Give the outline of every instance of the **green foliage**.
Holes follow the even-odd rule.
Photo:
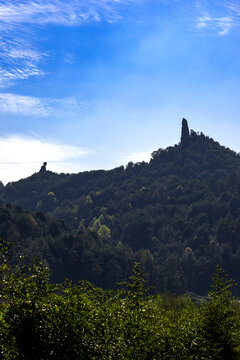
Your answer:
[[[76,285],[68,281],[54,286],[49,284],[48,271],[42,263],[35,261],[28,266],[21,264],[13,268],[8,261],[7,252],[8,245],[2,241],[1,266],[0,264],[1,284],[0,327],[0,359],[9,360],[28,359],[81,360],[95,360],[99,359],[108,360],[146,360],[150,359],[177,360],[183,359],[196,360],[240,359],[240,349],[236,349],[240,339],[239,306],[230,296],[228,282],[219,269],[214,278],[217,285],[211,293],[211,299],[209,303],[200,308],[195,306],[190,300],[183,302],[179,299],[173,300],[174,296],[167,295],[172,305],[167,307],[152,297],[147,296],[147,291],[140,264],[136,263],[129,281],[121,283],[119,290],[107,291],[83,281]],[[223,301],[221,301],[221,291],[223,291]],[[175,305],[181,302],[181,306]]]
[[[175,311],[177,311],[176,312],[184,309],[187,308],[190,303],[190,298],[189,298],[186,296],[178,296],[175,294],[168,292],[167,292],[160,295],[157,295],[154,300],[154,304],[160,308],[162,308],[166,310]]]
[[[97,232],[98,235],[100,239],[107,240],[109,237],[110,239],[111,233],[111,232],[109,228],[105,225],[101,225],[98,231]]]
[[[230,305],[228,304],[231,303],[233,299],[232,294],[232,289],[235,284],[232,279],[229,279],[226,273],[223,268],[219,265],[217,265],[216,270],[213,276],[213,281],[212,288],[209,292],[209,296],[212,300],[217,301],[221,301],[221,303],[226,303],[226,305]]]
[[[213,282],[212,289],[209,293],[211,301],[207,304],[203,310],[203,329],[210,351],[214,359],[227,359],[231,360],[239,358],[237,348],[239,345],[239,323],[240,319],[239,306],[236,301],[232,296],[231,289],[234,284],[232,280],[228,278],[224,270],[218,265],[216,271],[213,277]]]

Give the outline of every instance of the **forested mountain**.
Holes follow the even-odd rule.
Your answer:
[[[40,215],[46,218],[47,225],[40,226],[42,243],[47,245],[36,245],[39,254],[46,258],[54,274],[54,265],[58,261],[58,268],[62,266],[62,272],[75,280],[88,277],[89,268],[96,268],[89,279],[102,286],[110,286],[118,280],[125,278],[135,259],[141,261],[148,281],[159,290],[171,290],[177,292],[193,291],[197,293],[205,293],[209,286],[209,278],[219,262],[233,278],[240,281],[240,156],[233,151],[220,145],[211,138],[193,131],[189,132],[187,123],[184,118],[182,129],[181,142],[177,145],[153,152],[150,162],[133,163],[108,171],[93,171],[76,174],[56,174],[49,171],[43,171],[1,188],[0,195],[3,201],[19,206],[34,212],[33,219]],[[19,240],[26,249],[32,248],[34,243],[32,234],[18,232]],[[3,215],[0,219],[0,235],[6,236],[2,229],[6,224],[6,219]],[[44,246],[50,247],[51,240],[57,247],[47,256]],[[11,241],[11,232],[6,237]],[[85,258],[91,260],[84,265]],[[2,205],[4,211],[10,210]],[[15,226],[13,220],[10,228]],[[12,242],[16,240],[13,233]],[[87,258],[82,252],[87,252]]]

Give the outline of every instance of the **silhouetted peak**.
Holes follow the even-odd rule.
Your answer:
[[[46,168],[47,162],[44,162],[40,169],[40,172],[45,172],[46,170]]]
[[[189,143],[189,130],[187,121],[184,117],[182,120],[181,138],[181,143],[182,147],[187,147]]]

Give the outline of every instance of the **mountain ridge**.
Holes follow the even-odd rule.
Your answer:
[[[128,269],[133,259],[140,260],[143,264],[149,284],[165,290],[171,290],[177,292],[192,291],[203,294],[208,287],[211,276],[217,263],[221,263],[234,278],[239,279],[240,258],[240,156],[202,133],[198,134],[191,130],[183,142],[168,148],[154,151],[150,162],[133,163],[110,170],[100,170],[75,174],[56,174],[49,171],[40,172],[18,182],[9,184],[0,190],[2,200],[36,212],[43,212],[48,216],[64,220],[75,234],[88,232],[94,236],[97,242],[103,242],[103,248],[108,246],[109,254],[116,252],[122,245],[124,249]],[[124,273],[124,260],[119,261],[113,256],[112,269],[109,264],[109,271]],[[96,261],[100,273],[105,264],[102,257],[100,262]],[[75,239],[73,244],[76,251],[78,241]]]

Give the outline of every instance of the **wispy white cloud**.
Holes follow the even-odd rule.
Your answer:
[[[80,100],[74,97],[68,98],[62,98],[58,99],[54,98],[40,98],[28,96],[24,96],[16,94],[6,93],[0,93],[0,112],[5,112],[7,113],[28,115],[40,117],[44,117],[52,115],[57,116],[61,116],[62,113],[78,113],[86,108],[86,104]]]
[[[28,77],[44,75],[43,74],[43,72],[39,69],[37,65],[33,64],[30,64],[22,66],[22,64],[19,64],[15,67],[13,67],[8,65],[2,66],[0,64],[0,88],[5,88],[11,86],[14,81],[19,80],[24,80],[30,78]]]
[[[136,0],[67,0],[33,0],[35,1],[27,0],[6,0],[0,2],[0,23],[3,24],[9,25],[9,27],[15,26],[18,24],[38,24],[42,25],[47,23],[54,24],[59,24],[69,26],[78,24],[89,21],[101,21],[99,20],[111,21],[118,20],[121,16],[119,12],[119,6],[126,5],[136,2]]]
[[[144,152],[132,152],[132,153],[120,156],[119,161],[120,164],[124,164],[124,165],[130,162],[131,162],[135,163],[144,161],[148,162],[150,160],[151,156],[151,151],[148,151]]]
[[[197,27],[199,28],[203,28],[207,27],[210,21],[211,21],[211,17],[210,17],[207,15],[203,15],[199,17],[198,16],[197,23]]]
[[[26,29],[22,28],[23,29],[14,28],[10,31],[8,31],[8,27],[1,27],[2,24],[0,16],[0,30],[1,34],[0,39],[0,89],[10,85],[17,80],[24,80],[30,77],[35,76],[39,76],[44,75],[44,72],[39,68],[39,64],[43,57],[47,57],[47,53],[41,50],[36,46],[33,45],[33,40],[27,38],[30,36],[26,34]]]
[[[0,0],[0,89],[9,86],[17,80],[27,79],[34,76],[41,76],[45,74],[40,67],[41,60],[48,55],[42,48],[35,38],[34,31],[47,24],[67,26],[75,26],[87,22],[97,22],[102,21],[113,22],[118,21],[121,17],[119,10],[120,6],[127,5],[138,0],[33,0]]]
[[[233,19],[230,17],[218,17],[220,18],[215,17],[211,17],[208,15],[203,15],[198,18],[197,25],[198,28],[210,28],[213,30],[217,31],[219,35],[226,35],[228,34],[230,30],[234,25]]]
[[[15,181],[28,176],[38,171],[44,161],[48,161],[48,169],[57,172],[78,172],[86,169],[84,167],[81,163],[81,160],[91,154],[91,151],[82,149],[78,147],[65,144],[55,143],[51,141],[43,141],[43,140],[30,137],[26,137],[19,135],[0,138],[0,159],[1,171],[0,180],[4,183],[11,181]]]
[[[199,0],[197,3],[197,9],[199,14],[201,14],[197,17],[196,24],[197,28],[201,29],[202,28],[209,29],[217,33],[222,36],[228,34],[232,28],[240,27],[240,4],[235,0],[231,1],[223,0],[217,3],[215,2],[207,2],[203,0]]]
[[[2,112],[6,112],[16,114],[34,115],[41,116],[46,116],[47,114],[46,108],[44,106],[40,99],[35,98],[33,97],[23,96],[12,94],[7,93],[5,94],[0,94],[0,108]]]
[[[224,17],[220,18],[218,23],[219,29],[219,35],[226,35],[228,34],[230,30],[234,25],[233,19],[232,19],[229,17]]]

